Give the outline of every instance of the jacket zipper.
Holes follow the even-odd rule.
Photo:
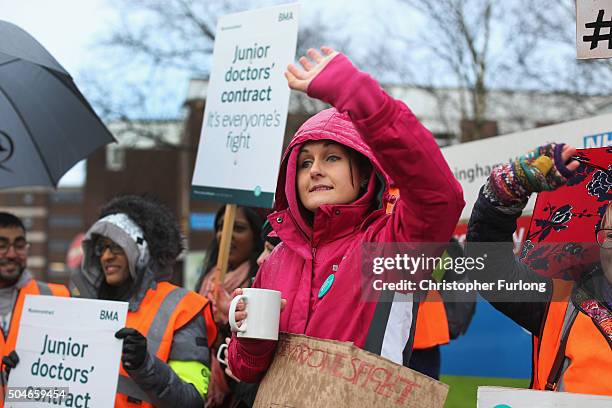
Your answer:
[[[312,278],[314,281],[315,271],[315,263],[316,251],[316,247],[312,247]],[[315,299],[315,300],[312,312],[313,314],[316,309],[320,300],[317,296]]]

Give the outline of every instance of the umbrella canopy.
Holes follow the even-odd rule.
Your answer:
[[[593,265],[599,263],[599,248],[596,241],[596,231],[600,226],[601,220],[612,197],[612,147],[578,150],[578,159],[582,162],[575,175],[566,185],[554,191],[539,193],[536,202],[529,230],[521,256],[531,268],[545,276],[566,279],[578,279],[580,275]]]
[[[101,146],[115,140],[76,86],[68,73],[33,37],[17,26],[0,19],[0,188],[23,186],[49,186],[56,187],[59,180],[72,166]]]

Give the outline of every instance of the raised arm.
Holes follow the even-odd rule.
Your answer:
[[[467,240],[467,252],[470,257],[477,257],[487,254],[486,268],[482,270],[470,270],[470,278],[482,282],[496,283],[499,279],[509,282],[534,282],[546,284],[546,291],[519,294],[515,291],[511,292],[484,292],[480,294],[491,303],[494,307],[533,334],[537,335],[549,301],[552,289],[551,280],[538,274],[521,262],[513,253],[512,235],[516,228],[516,223],[531,193],[548,190],[553,190],[564,184],[578,165],[577,161],[564,165],[576,151],[570,146],[550,144],[537,149],[504,165],[494,168],[487,182],[482,188],[472,213],[468,227]]]
[[[322,47],[323,55],[312,49],[307,52],[313,63],[304,57],[300,59],[303,70],[290,64],[287,74],[289,85],[294,89],[307,92],[309,96],[327,102],[340,111],[348,113],[365,140],[369,144],[382,168],[391,178],[400,191],[401,197],[386,228],[377,239],[383,241],[410,242],[447,242],[458,220],[464,204],[462,189],[452,173],[431,133],[423,126],[405,104],[390,97],[371,76],[355,68],[348,58],[328,47]]]

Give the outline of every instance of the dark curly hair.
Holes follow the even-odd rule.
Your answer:
[[[102,207],[100,211],[100,218],[117,213],[124,213],[142,229],[152,258],[159,266],[166,267],[173,265],[177,257],[184,249],[181,231],[176,218],[170,209],[155,198],[145,196],[127,195],[114,198]]]

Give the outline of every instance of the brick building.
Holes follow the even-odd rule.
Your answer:
[[[29,252],[28,267],[38,278],[56,281],[65,281],[67,277],[67,271],[65,265],[66,254],[72,241],[84,228],[84,224],[82,212],[83,204],[83,190],[79,188],[61,188],[56,191],[44,188],[19,188],[0,193],[0,210],[11,212],[22,219],[27,230],[27,238],[31,245]]]

